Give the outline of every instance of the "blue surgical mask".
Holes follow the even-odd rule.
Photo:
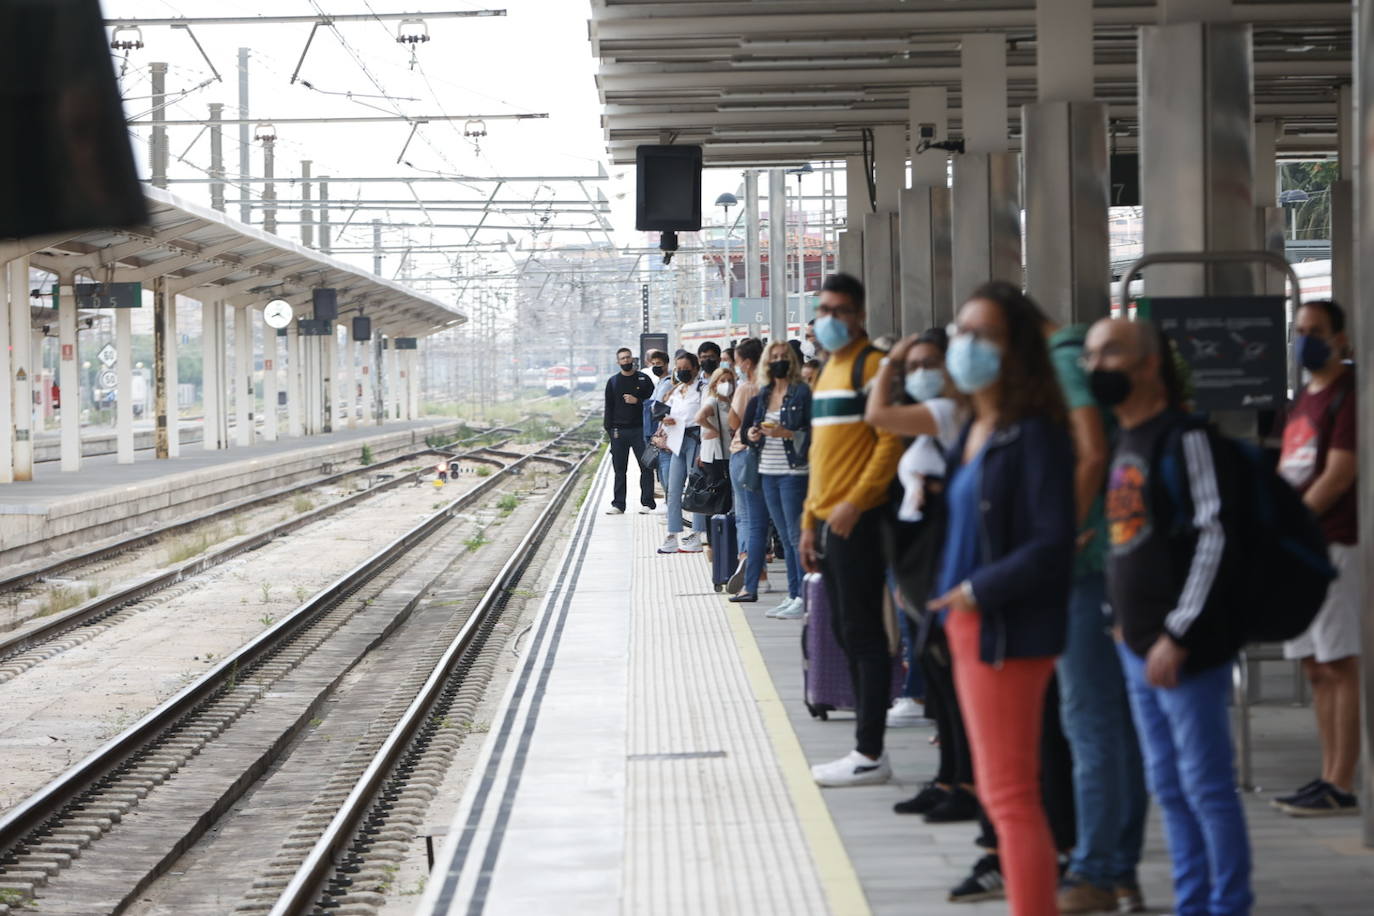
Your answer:
[[[1306,335],[1298,335],[1295,340],[1295,356],[1301,366],[1311,372],[1318,371],[1325,367],[1330,359],[1332,351],[1328,343],[1322,339]]]
[[[947,369],[959,390],[967,394],[972,394],[985,388],[997,381],[1001,368],[1001,351],[995,346],[970,334],[960,334],[951,341],[946,358]]]
[[[918,402],[929,400],[938,397],[944,386],[944,376],[939,369],[919,368],[907,374],[905,380],[905,391],[912,399]]]
[[[851,336],[848,326],[832,315],[822,315],[815,320],[814,329],[816,339],[820,346],[832,353],[842,348],[851,341]]]

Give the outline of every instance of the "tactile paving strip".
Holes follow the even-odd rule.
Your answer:
[[[827,912],[824,892],[731,631],[723,599],[710,590],[709,566],[704,554],[656,555],[664,531],[659,515],[635,515],[627,743],[626,850],[621,911],[634,914],[769,913],[805,914]]]

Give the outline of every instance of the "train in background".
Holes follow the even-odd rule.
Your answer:
[[[545,386],[545,394],[552,397],[565,396],[571,392],[573,383],[571,370],[565,366],[555,366],[547,369],[544,374]]]
[[[722,319],[714,320],[685,323],[680,327],[677,347],[695,353],[701,344],[708,341],[716,342],[723,350],[737,341],[749,336],[749,324],[737,323]],[[788,338],[800,338],[802,334],[802,325],[793,322],[789,327]]]
[[[600,381],[596,367],[592,365],[584,365],[577,366],[577,370],[575,378],[576,390],[581,391],[592,391],[596,389]]]

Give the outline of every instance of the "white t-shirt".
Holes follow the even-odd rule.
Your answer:
[[[961,429],[961,419],[956,401],[948,398],[936,398],[920,402],[929,409],[936,423],[937,436],[922,435],[916,438],[903,454],[897,468],[898,477],[904,488],[904,496],[898,512],[899,520],[911,522],[920,520],[925,477],[944,477],[947,451],[956,445]]]
[[[681,454],[684,437],[688,426],[696,426],[696,416],[701,406],[701,392],[694,381],[684,386],[676,384],[664,401],[670,408],[670,415],[676,422],[672,425],[666,426],[669,450],[674,454]]]

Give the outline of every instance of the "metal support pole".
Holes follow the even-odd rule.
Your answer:
[[[381,276],[383,263],[381,235],[381,221],[375,218],[372,222],[373,246],[373,273]],[[374,335],[374,339],[380,340],[380,335]]]
[[[116,426],[117,464],[132,464],[135,459],[134,450],[133,411],[133,358],[131,310],[126,308],[115,309],[116,349],[117,358],[116,371]]]
[[[264,169],[265,182],[262,196],[266,205],[263,212],[263,229],[271,234],[277,232],[277,224],[275,203],[276,197],[274,178],[274,148],[275,138],[269,136],[263,139]]]
[[[165,277],[159,276],[153,281],[153,350],[155,445],[155,458],[166,460],[169,456],[167,436],[168,408],[166,349],[166,326],[167,296],[165,288]]]
[[[375,378],[375,367],[373,356],[377,332],[375,327],[372,340],[358,342],[359,353],[358,354],[361,383],[360,421],[364,426],[370,421],[374,421],[376,416],[374,407],[373,390]]]
[[[769,169],[768,206],[769,237],[768,282],[770,304],[768,337],[770,341],[785,340],[787,335],[786,243],[786,213],[785,209],[786,175],[783,169]]]
[[[337,345],[337,330],[331,327],[331,332],[323,341],[321,356],[322,383],[321,387],[322,399],[323,432],[327,434],[332,433],[334,425],[334,411],[337,398],[334,388],[334,381],[336,377]]]
[[[60,277],[58,316],[59,334],[59,382],[61,397],[61,468],[63,472],[77,472],[81,466],[81,442],[80,435],[82,398],[77,325],[78,308],[72,275]]]
[[[354,429],[358,426],[357,409],[357,389],[356,372],[357,348],[353,337],[351,328],[345,323],[344,334],[344,344],[342,350],[343,363],[344,391],[342,402],[344,408],[347,428]]]
[[[236,442],[241,447],[252,446],[254,439],[254,421],[253,408],[254,392],[252,382],[253,354],[254,349],[248,306],[236,306],[235,311],[234,346],[235,354],[234,393],[237,431]]]
[[[180,418],[178,353],[179,341],[177,299],[176,294],[168,296],[166,312],[164,316],[166,383],[168,393],[167,432],[168,454],[170,458],[180,457]]]
[[[223,103],[209,103],[211,163],[210,170],[211,177],[217,179],[211,186],[211,207],[222,213],[225,209],[225,169],[223,155]]]
[[[314,247],[314,211],[310,207],[312,195],[311,170],[312,162],[304,159],[301,163],[301,197],[300,228],[302,244],[306,247]]]
[[[279,339],[276,330],[264,324],[263,329],[263,422],[263,441],[274,442],[278,439],[279,408],[278,403],[278,378],[280,365],[279,354]]]
[[[247,121],[249,114],[249,77],[248,64],[249,48],[238,48],[238,117],[243,121],[239,125],[239,142],[240,222],[251,223],[251,197],[248,181],[252,178],[250,154],[250,127]]]
[[[372,374],[373,415],[378,426],[383,425],[385,417],[383,372],[384,364],[384,349],[380,331],[374,323],[372,346]]]
[[[167,128],[161,124],[165,119],[165,84],[168,65],[164,62],[153,62],[150,67],[152,106],[150,120],[153,124],[149,139],[150,149],[151,184],[156,187],[167,188],[168,152]]]
[[[762,296],[762,269],[759,234],[760,223],[759,212],[758,172],[751,169],[744,172],[745,194],[745,250],[746,296],[756,298]]]
[[[1359,780],[1362,787],[1361,797],[1367,800],[1374,798],[1374,593],[1374,562],[1370,562],[1368,545],[1374,544],[1374,473],[1357,474],[1359,540],[1366,548],[1360,552],[1363,592],[1358,606],[1363,609],[1361,667],[1361,708],[1362,742]],[[1367,137],[1374,128],[1374,0],[1356,0],[1354,45],[1356,90],[1358,105],[1356,136]],[[1374,308],[1371,292],[1374,288],[1374,173],[1367,162],[1356,168],[1358,230],[1356,234],[1356,265],[1360,300],[1353,312]],[[1374,321],[1358,321],[1354,343],[1357,380],[1374,379]],[[1367,470],[1374,465],[1374,422],[1358,423],[1358,446],[1359,466]],[[1362,804],[1363,842],[1368,847],[1374,847],[1374,804]]]
[[[331,254],[331,228],[329,202],[328,179],[327,175],[319,177],[320,231],[319,247],[322,253]]]
[[[201,341],[202,359],[202,449],[207,450],[216,450],[220,448],[219,430],[223,408],[223,390],[220,384],[220,364],[223,342],[216,328],[216,320],[219,315],[218,304],[210,300],[201,303],[202,327]]]
[[[11,372],[9,376],[13,401],[14,444],[13,449],[13,480],[27,481],[32,479],[33,457],[32,429],[33,425],[33,376],[35,371],[32,348],[29,344],[31,322],[29,296],[29,262],[27,257],[10,261],[8,280]]]
[[[286,344],[287,348],[287,393],[288,435],[294,439],[303,436],[302,415],[301,354],[301,343],[297,325],[293,323],[287,326]]]

